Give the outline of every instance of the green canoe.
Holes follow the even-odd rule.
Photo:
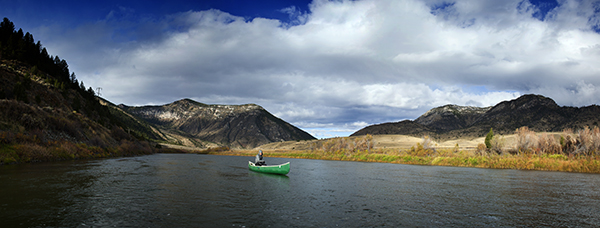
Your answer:
[[[248,168],[252,171],[264,173],[278,174],[285,175],[289,173],[290,169],[290,164],[289,162],[278,165],[258,166],[256,166],[253,162],[249,161]]]

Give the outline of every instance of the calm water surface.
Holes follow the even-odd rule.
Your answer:
[[[600,227],[600,175],[552,172],[483,169],[313,160],[278,158],[266,158],[269,164],[291,161],[291,172],[286,176],[267,175],[248,171],[247,162],[251,157],[178,154],[158,154],[146,156],[98,160],[0,166],[0,222],[2,227],[94,227],[103,226],[128,227],[338,227],[374,227],[378,226],[433,227]]]

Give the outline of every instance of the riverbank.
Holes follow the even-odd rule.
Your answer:
[[[419,143],[410,149],[373,148],[367,143],[362,143],[366,145],[364,148],[325,150],[262,149],[267,157],[273,157],[330,160],[390,163],[420,165],[466,167],[482,168],[532,170],[590,173],[600,173],[600,156],[594,153],[590,155],[580,154],[551,154],[527,152],[514,154],[510,153],[492,153],[475,150],[465,150],[458,147],[450,149],[426,149]],[[115,148],[102,148],[67,142],[56,143],[45,147],[33,144],[0,144],[0,164],[10,164],[49,161],[70,160],[97,158],[134,156],[157,153],[182,153],[245,156],[252,160],[259,149],[245,150],[232,150],[227,147],[220,147],[201,150],[187,150],[183,148],[173,148],[159,145],[151,146],[146,142],[125,142]]]
[[[148,142],[124,141],[117,147],[106,147],[102,148],[97,146],[90,146],[84,143],[76,143],[65,141],[60,142],[52,142],[47,145],[42,145],[31,143],[26,143],[0,144],[0,165],[7,164],[17,164],[43,162],[86,159],[135,156],[151,154],[158,152],[156,148],[151,147]]]
[[[370,151],[348,152],[342,151],[334,153],[330,152],[297,150],[269,150],[263,149],[266,157],[272,157],[329,160],[390,163],[419,165],[468,167],[481,168],[533,170],[590,173],[600,173],[600,157],[581,155],[544,154],[540,155],[532,154],[524,154],[514,155],[506,153],[500,155],[491,153],[482,155],[470,150],[460,150],[442,149],[433,154],[417,153],[413,151],[402,151],[387,149],[375,149]],[[187,153],[238,156],[245,156],[252,160],[258,150],[231,150],[225,147],[206,150],[180,150],[169,148],[154,148],[147,145],[142,146],[131,143],[127,143],[116,149],[103,149],[96,147],[89,147],[83,144],[65,143],[46,148],[36,147],[29,145],[0,145],[0,164],[10,164],[36,162],[116,157],[136,156],[157,153]]]
[[[109,147],[90,146],[84,143],[75,143],[67,141],[57,141],[45,143],[33,143],[31,142],[6,144],[2,142],[3,134],[0,133],[0,165],[16,164],[73,160],[119,157],[126,157],[146,155],[158,153],[201,153],[206,154],[210,152],[220,151],[215,149],[199,151],[195,151],[168,147],[163,147],[158,144],[153,144],[147,141],[135,141],[123,140],[117,146]]]
[[[543,155],[527,154],[515,155],[507,154],[499,155],[495,154],[483,155],[476,155],[474,151],[463,151],[441,150],[435,155],[411,155],[405,152],[378,150],[370,152],[365,151],[354,153],[328,153],[305,151],[281,150],[263,150],[266,157],[276,157],[310,159],[328,160],[349,161],[391,163],[401,164],[466,167],[502,169],[532,170],[589,173],[600,173],[600,158],[589,156],[568,156],[556,154],[552,155]],[[257,152],[256,150],[229,150],[231,151],[211,152],[207,154],[237,156],[247,156],[253,158]]]
[[[534,170],[591,173],[600,173],[600,128],[596,127],[590,128],[586,127],[576,131],[567,129],[562,132],[548,132],[536,133],[523,126],[516,130],[514,135],[504,136],[500,135],[494,136],[491,130],[485,138],[469,139],[460,139],[443,142],[436,142],[426,135],[420,138],[398,135],[369,135],[354,137],[331,138],[322,140],[303,142],[285,142],[266,145],[251,151],[231,151],[219,153],[208,153],[252,157],[260,148],[264,151],[267,157],[282,157],[329,160],[394,163],[405,164],[467,167],[504,169]]]

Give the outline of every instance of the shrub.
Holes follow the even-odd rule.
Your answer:
[[[88,142],[90,146],[94,146],[98,147],[103,148],[109,147],[108,146],[105,140],[101,138],[101,137],[97,135],[92,135],[88,141]]]
[[[423,148],[429,150],[435,150],[434,147],[434,143],[432,139],[428,136],[423,136],[422,139],[423,140],[422,143]]]
[[[131,136],[128,134],[120,127],[119,127],[116,126],[111,129],[111,135],[114,139],[118,141],[125,140],[131,140]]]
[[[525,126],[520,128],[519,127],[516,131],[517,143],[517,151],[520,153],[526,153],[530,152],[535,151],[535,147],[537,146],[537,137],[534,132],[530,130],[527,126]]]
[[[3,131],[1,132],[0,133],[0,144],[11,144],[15,142],[15,138],[14,133],[13,133],[9,131]]]
[[[16,146],[16,151],[19,156],[20,160],[19,162],[33,162],[46,161],[50,160],[51,156],[50,153],[47,148],[36,144],[22,144]]]
[[[478,144],[478,145],[476,150],[478,154],[483,155],[487,154],[487,148],[485,144],[482,143]]]
[[[560,145],[553,136],[544,133],[544,134],[540,135],[537,140],[538,142],[538,147],[542,154],[560,154],[562,150]]]
[[[579,144],[578,144],[577,148],[576,153],[580,154],[591,155],[595,155],[600,149],[600,130],[598,127],[594,127],[591,131],[587,126],[583,129],[578,131],[577,135],[579,140],[577,140]]]
[[[352,151],[356,152],[357,151],[367,151],[369,152],[374,148],[375,142],[372,135],[368,134],[361,138],[356,138],[354,142],[354,147]]]
[[[547,156],[550,158],[562,160],[568,160],[567,157],[561,154],[554,154]]]
[[[368,134],[363,137],[358,137],[353,140],[349,138],[335,138],[323,140],[320,140],[311,144],[310,149],[312,151],[320,151],[331,154],[336,153],[338,154],[347,152],[356,153],[362,151],[370,152],[374,149],[375,142],[372,135]]]
[[[490,145],[491,147],[489,148],[491,152],[494,152],[498,154],[502,154],[505,141],[504,137],[493,137],[490,141]]]
[[[9,164],[16,163],[19,159],[19,157],[13,146],[8,145],[4,144],[0,144],[0,164]]]
[[[433,142],[428,136],[424,136],[423,138],[423,142],[421,143],[417,143],[416,146],[412,146],[410,150],[406,152],[408,155],[417,156],[429,156],[434,155],[436,151],[433,147]]]
[[[569,128],[563,130],[563,132],[561,136],[561,140],[562,152],[566,154],[571,154],[575,152],[577,145],[577,141],[576,137],[573,133],[573,130]]]
[[[416,146],[417,147],[413,146],[407,152],[408,155],[415,156],[426,156],[428,154],[425,150],[421,143],[417,143]]]

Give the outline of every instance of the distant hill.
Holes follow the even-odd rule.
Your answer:
[[[432,109],[413,121],[407,120],[394,123],[385,123],[368,126],[356,132],[352,136],[371,134],[396,134],[418,136],[428,135],[441,139],[447,139],[467,137],[475,138],[483,136],[492,128],[496,134],[513,134],[516,129],[523,126],[527,126],[532,130],[538,132],[558,132],[567,128],[578,129],[588,126],[597,126],[600,121],[600,107],[596,105],[581,107],[561,107],[552,99],[539,95],[524,95],[516,99],[502,102],[492,107],[475,107],[452,105],[446,105]]]
[[[179,144],[187,144],[194,147],[207,147],[212,144],[234,148],[251,148],[268,143],[284,141],[311,140],[315,138],[302,130],[274,116],[263,108],[255,104],[237,105],[208,105],[188,99],[184,99],[166,105],[133,107],[124,105],[118,105],[121,109],[151,124],[167,135],[167,141],[175,142]]]

